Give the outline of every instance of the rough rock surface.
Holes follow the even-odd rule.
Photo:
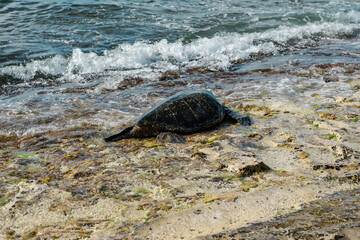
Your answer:
[[[0,190],[0,238],[19,239],[188,239],[199,237],[201,239],[258,238],[262,233],[269,238],[287,239],[292,238],[318,239],[326,236],[336,240],[338,236],[350,237],[359,234],[359,206],[355,199],[359,198],[360,154],[360,123],[359,67],[351,65],[347,71],[346,81],[326,82],[301,89],[301,96],[288,98],[275,94],[265,100],[265,96],[247,100],[234,98],[222,101],[228,106],[251,116],[254,121],[253,126],[243,126],[224,123],[211,130],[182,136],[187,140],[183,143],[157,142],[155,138],[143,139],[129,139],[114,143],[106,143],[101,140],[110,130],[92,124],[24,136],[0,136],[1,155]],[[310,77],[332,71],[334,66],[320,65],[285,73]],[[315,94],[321,88],[328,88],[330,83],[351,90],[346,96],[332,92],[331,97]],[[213,75],[230,82],[232,76]],[[275,70],[264,74],[285,74]],[[246,74],[262,74],[255,70]]]

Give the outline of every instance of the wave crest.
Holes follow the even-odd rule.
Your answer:
[[[91,52],[85,53],[79,49],[74,49],[71,56],[67,57],[59,55],[40,60],[34,60],[25,64],[0,68],[0,75],[8,75],[26,81],[33,79],[36,74],[40,73],[45,75],[56,76],[67,81],[81,81],[84,74],[98,73],[112,70],[123,71],[128,73],[132,70],[137,70],[150,67],[159,71],[171,71],[190,67],[199,66],[217,70],[229,68],[234,61],[247,58],[252,54],[262,53],[263,54],[276,54],[285,48],[293,48],[297,46],[309,43],[311,41],[332,37],[336,38],[345,34],[351,34],[354,29],[358,28],[358,24],[324,23],[310,23],[306,25],[295,27],[289,27],[281,26],[275,29],[264,31],[266,32],[240,34],[238,33],[222,33],[210,38],[200,38],[188,43],[184,43],[179,40],[175,42],[169,42],[165,39],[154,43],[142,42],[136,42],[133,44],[121,44],[116,49],[110,50],[105,50],[101,55]]]

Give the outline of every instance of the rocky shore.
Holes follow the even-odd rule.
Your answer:
[[[337,63],[333,64],[315,64],[305,67],[257,69],[229,74],[198,71],[206,77],[213,77],[230,85],[237,76],[252,78],[258,76],[274,78],[288,76],[305,79],[317,78],[317,83],[300,81],[293,83],[292,95],[272,93],[261,87],[260,83],[251,98],[244,100],[244,96],[229,98],[224,96],[237,90],[224,90],[219,97],[223,103],[234,110],[251,116],[254,122],[252,126],[241,126],[225,122],[207,131],[183,136],[186,143],[171,143],[154,138],[142,139],[128,139],[113,143],[104,143],[103,137],[115,132],[121,127],[90,124],[22,136],[12,135],[0,135],[0,238],[9,239],[242,239],[321,239],[358,239],[360,232],[359,180],[360,172],[360,64]],[[163,79],[159,84],[177,85],[181,84],[170,79]]]

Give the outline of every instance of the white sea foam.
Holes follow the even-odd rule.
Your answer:
[[[68,61],[65,57],[58,55],[44,60],[35,60],[28,63],[24,65],[14,66],[8,66],[0,69],[0,74],[5,74],[10,75],[16,78],[28,80],[34,77],[37,72],[42,73],[46,75],[64,75],[67,69]]]
[[[290,27],[281,26],[275,29],[264,31],[266,32],[240,34],[238,33],[227,33],[219,34],[211,38],[200,38],[190,43],[185,44],[180,41],[170,42],[164,39],[160,41],[152,43],[142,42],[136,42],[133,44],[122,44],[113,50],[106,50],[101,55],[91,52],[87,53],[75,48],[69,58],[59,55],[43,60],[35,60],[20,66],[7,66],[0,69],[0,75],[6,74],[26,81],[32,79],[38,72],[47,75],[55,75],[67,81],[77,81],[81,80],[84,74],[98,73],[110,70],[116,70],[122,77],[130,75],[134,75],[134,70],[139,75],[149,73],[149,68],[154,69],[159,72],[197,66],[206,67],[214,69],[226,69],[231,66],[233,61],[246,58],[255,53],[276,54],[283,46],[292,47],[288,42],[290,42],[301,45],[313,40],[314,36],[325,38],[334,37],[338,35],[349,33],[358,28],[358,18],[355,13],[350,12],[344,15],[335,16],[335,18],[349,18],[353,19],[351,24],[333,23],[328,22],[322,23],[310,23],[304,26]]]
[[[357,24],[360,23],[360,15],[358,11],[351,10],[351,11],[345,13],[343,12],[334,13],[330,14],[330,16],[331,18],[336,20],[340,22],[345,22]]]

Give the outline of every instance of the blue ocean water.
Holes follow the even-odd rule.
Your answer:
[[[359,60],[360,11],[360,1],[348,0],[229,0],[222,1],[194,0],[175,1],[171,0],[143,0],[137,1],[91,0],[65,1],[44,0],[40,1],[2,0],[0,6],[0,107],[7,113],[0,116],[4,125],[8,125],[4,132],[26,129],[21,121],[16,127],[8,123],[9,114],[19,114],[22,110],[26,119],[39,118],[50,115],[63,115],[69,109],[78,107],[78,103],[73,103],[76,99],[83,102],[89,101],[86,108],[105,109],[120,109],[125,112],[144,107],[152,98],[147,96],[156,89],[153,84],[158,83],[170,72],[187,72],[193,68],[202,68],[208,71],[235,71],[252,68],[254,64],[263,64],[264,61],[239,65],[237,64],[255,56],[268,57],[267,67],[286,61],[291,61],[290,55],[294,54],[307,56],[304,62],[312,63],[321,60],[310,54],[316,45],[316,51],[324,51],[336,61],[355,62]],[[192,81],[197,76],[190,74],[180,74],[182,85],[176,89],[187,88],[211,88],[217,84],[204,81],[202,85]],[[130,88],[135,82],[142,86],[136,90]],[[340,52],[350,52],[351,56],[344,54]],[[162,90],[167,94],[168,86]],[[79,88],[87,88],[80,93]],[[129,101],[133,103],[120,104]]]
[[[30,80],[38,73],[49,75],[62,76],[105,71],[111,69],[121,70],[145,67],[152,65],[171,69],[189,65],[202,65],[223,68],[229,67],[231,61],[247,57],[249,53],[264,52],[275,53],[285,47],[304,44],[310,41],[331,38],[344,38],[358,35],[360,15],[360,1],[344,0],[323,1],[313,0],[219,1],[167,1],[163,0],[145,1],[97,1],[93,0],[75,1],[0,1],[0,72],[3,84],[5,74],[21,79]]]

